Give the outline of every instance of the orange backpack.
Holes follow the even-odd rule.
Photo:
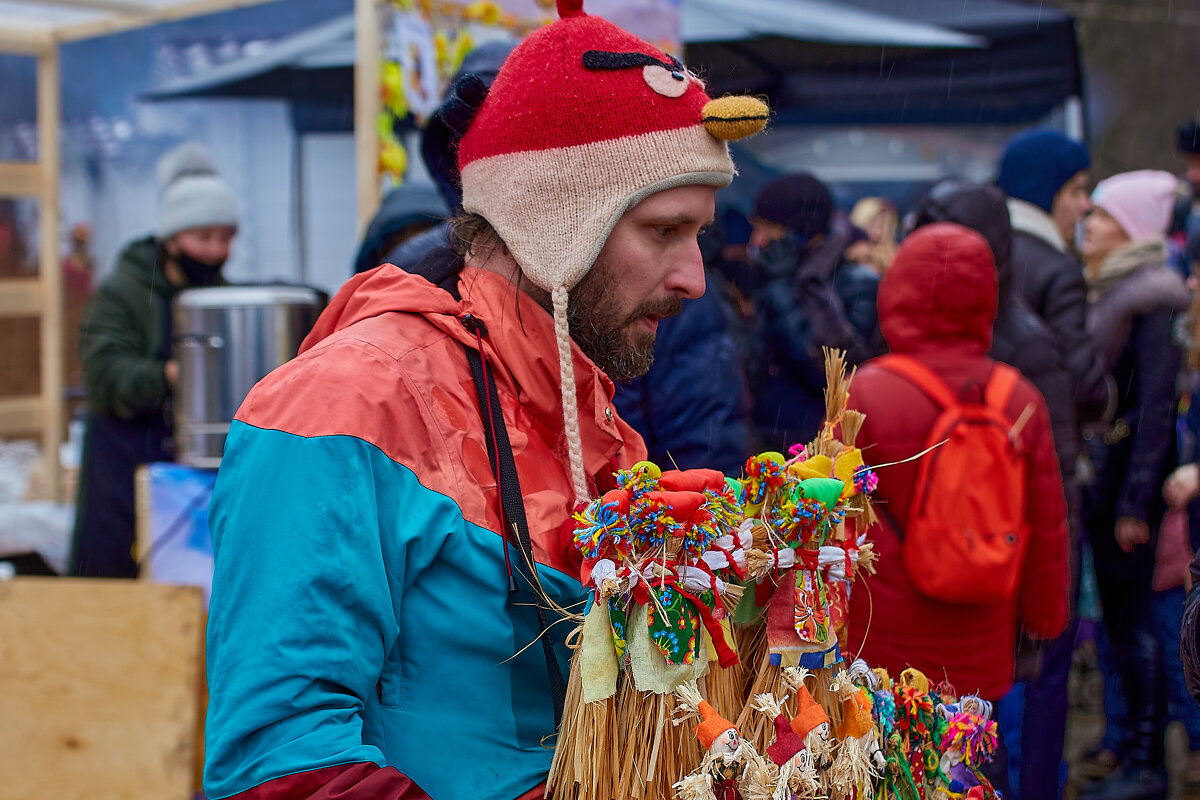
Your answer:
[[[960,401],[942,379],[915,358],[891,354],[872,363],[909,381],[925,394],[942,410],[927,436],[926,447],[933,449],[919,459],[918,475],[908,518],[903,528],[902,559],[913,586],[924,595],[942,602],[961,605],[991,605],[1014,602],[1030,536],[1026,520],[1026,469],[1017,438],[1017,428],[1004,413],[1020,375],[1011,367],[996,362],[984,392],[984,403]]]

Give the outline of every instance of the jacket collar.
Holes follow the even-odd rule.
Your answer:
[[[1023,200],[1015,198],[1009,198],[1007,202],[1011,223],[1013,230],[1021,232],[1041,240],[1060,252],[1067,253],[1066,244],[1053,220],[1042,208]]]
[[[131,242],[124,248],[119,257],[117,271],[144,285],[159,297],[170,301],[180,289],[168,281],[158,262],[159,244],[156,238],[151,236]]]
[[[531,415],[548,440],[557,442],[566,464],[566,444],[558,361],[553,319],[549,313],[504,276],[474,267],[465,267],[460,274],[459,285],[463,312],[482,320],[488,328],[483,350],[501,382],[507,380],[518,398],[520,407]],[[585,470],[590,478],[611,471],[613,459],[626,444],[639,453],[645,450],[639,435],[618,416],[613,402],[614,382],[572,342],[571,353],[575,375]]]
[[[1164,264],[1167,256],[1165,241],[1160,237],[1128,243],[1112,251],[1096,269],[1090,268],[1084,272],[1089,290],[1089,299],[1093,301],[1108,288],[1135,272]]]

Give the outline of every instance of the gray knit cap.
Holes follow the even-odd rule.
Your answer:
[[[158,239],[163,240],[181,231],[193,228],[211,226],[238,226],[237,202],[228,185],[218,176],[206,150],[197,143],[189,142],[168,153],[158,163],[157,176],[163,192],[158,222],[155,232]]]

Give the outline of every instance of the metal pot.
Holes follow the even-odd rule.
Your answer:
[[[180,367],[174,394],[176,460],[197,468],[219,468],[226,436],[235,414],[252,387],[275,368],[292,359],[326,303],[325,294],[313,288],[285,285],[261,286],[242,285],[185,289],[173,301],[173,353]]]

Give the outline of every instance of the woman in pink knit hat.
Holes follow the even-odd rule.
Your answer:
[[[1164,715],[1152,622],[1151,583],[1154,566],[1153,542],[1165,509],[1160,488],[1175,463],[1176,380],[1181,356],[1173,337],[1175,318],[1186,311],[1191,297],[1181,277],[1167,266],[1165,237],[1173,209],[1176,180],[1170,173],[1146,170],[1116,175],[1098,184],[1092,196],[1093,210],[1086,221],[1083,251],[1090,303],[1088,326],[1106,370],[1111,371],[1117,386],[1115,412],[1108,428],[1087,433],[1089,453],[1095,468],[1095,481],[1084,489],[1084,522],[1092,547],[1105,626],[1128,711],[1121,742],[1113,742],[1123,763],[1106,783],[1091,787],[1083,796],[1109,798],[1151,796],[1166,789],[1163,750]]]

